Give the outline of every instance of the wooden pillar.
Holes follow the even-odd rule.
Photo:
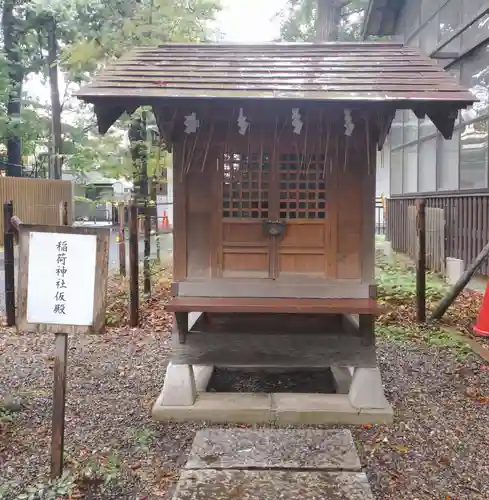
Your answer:
[[[68,226],[68,202],[64,201],[61,201],[59,205],[59,224],[63,226]]]
[[[417,322],[426,322],[426,221],[425,200],[421,199],[416,202],[417,214],[416,213],[417,226],[417,248],[416,271],[416,300]]]
[[[137,204],[132,200],[129,210],[129,247],[130,269],[130,313],[129,322],[130,326],[135,327],[139,325],[139,256],[138,243],[139,239],[138,226],[138,211]]]
[[[118,217],[119,233],[118,231],[119,241],[118,245],[119,247],[119,261],[120,275],[124,277],[126,276],[126,257],[125,234],[125,206],[124,202],[120,202],[118,206]]]

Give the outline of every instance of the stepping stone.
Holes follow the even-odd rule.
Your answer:
[[[240,470],[184,470],[172,500],[279,500],[374,500],[365,474],[356,472],[308,472]]]
[[[346,500],[375,500],[371,492],[366,474],[361,471],[361,466],[350,430],[323,430],[283,428],[279,429],[203,429],[196,434],[188,460],[182,473],[172,500]]]
[[[361,466],[350,430],[277,429],[264,429],[260,430],[242,429],[206,429],[198,432],[194,440],[185,469],[315,469],[323,471],[361,471]]]

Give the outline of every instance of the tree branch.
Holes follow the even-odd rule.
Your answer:
[[[344,12],[341,15],[342,18],[346,18],[352,15],[357,14],[364,12],[365,9],[361,8],[358,9]]]
[[[64,108],[68,98],[69,88],[69,83],[65,81],[65,86],[60,108],[62,113],[64,110]]]

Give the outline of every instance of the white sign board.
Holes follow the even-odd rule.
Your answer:
[[[93,325],[94,317],[94,304],[96,261],[97,235],[39,232],[31,231],[29,237],[28,277],[27,298],[27,322],[33,324],[45,324],[87,326]]]

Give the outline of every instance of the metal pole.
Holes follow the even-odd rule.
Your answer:
[[[15,313],[15,266],[14,243],[14,229],[11,223],[11,219],[13,216],[13,201],[8,201],[4,203],[4,262],[5,284],[5,296],[6,314],[7,326],[13,326],[16,324]]]

